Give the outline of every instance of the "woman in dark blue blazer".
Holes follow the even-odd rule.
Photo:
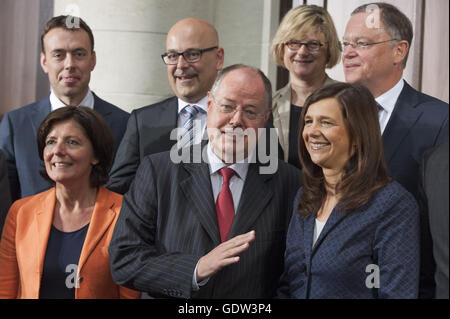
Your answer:
[[[389,176],[384,158],[376,104],[370,92],[362,86],[338,83],[320,89],[311,95],[306,102],[300,119],[299,154],[303,170],[303,187],[299,190],[294,203],[295,210],[291,220],[287,237],[285,257],[285,267],[278,292],[279,298],[417,298],[419,278],[419,215],[418,206],[412,195]]]

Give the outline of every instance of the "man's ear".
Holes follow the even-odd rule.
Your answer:
[[[394,64],[400,64],[406,57],[408,53],[409,49],[409,44],[407,41],[403,40],[396,42],[394,49]]]
[[[211,107],[212,101],[212,95],[210,91],[208,91],[207,96],[208,97],[207,102],[207,112],[209,112]]]
[[[224,62],[224,49],[220,47],[217,50],[217,59],[218,59],[216,68],[217,70],[221,70],[223,66]]]
[[[91,71],[93,71],[96,65],[96,52],[94,51],[92,51],[91,62]]]
[[[46,73],[47,75],[48,71],[47,66],[46,67],[47,62],[46,58],[45,53],[41,52],[40,55],[40,63],[42,68],[45,74]]]

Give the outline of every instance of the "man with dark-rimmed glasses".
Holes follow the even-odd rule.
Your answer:
[[[449,128],[448,124],[449,108],[448,104],[435,98],[422,93],[411,87],[403,78],[403,71],[406,66],[409,50],[412,44],[413,30],[410,20],[399,10],[393,5],[378,2],[363,5],[354,10],[347,24],[343,40],[343,64],[346,81],[352,83],[359,83],[367,87],[373,95],[378,105],[379,111],[379,119],[384,149],[384,154],[390,175],[415,196],[418,201],[423,202],[418,190],[419,182],[419,167],[423,152],[448,140],[449,134]],[[432,253],[431,239],[426,212],[422,208],[421,221],[421,279],[419,287],[419,298],[431,298],[434,293],[434,263]]]
[[[108,186],[111,190],[124,194],[128,189],[135,175],[137,169],[144,156],[151,154],[169,150],[176,142],[181,147],[200,142],[206,128],[206,109],[207,93],[211,88],[216,78],[218,71],[222,68],[224,59],[224,50],[219,45],[218,34],[214,27],[202,20],[191,18],[186,18],[178,22],[169,30],[166,40],[166,51],[161,57],[167,67],[168,79],[175,96],[154,104],[132,111],[125,135],[117,153],[111,172],[111,177]],[[178,137],[178,141],[170,138],[171,133],[174,128],[179,128],[181,133]]]

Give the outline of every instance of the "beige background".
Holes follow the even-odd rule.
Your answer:
[[[270,55],[270,42],[278,25],[279,8],[280,0],[96,0],[0,0],[0,87],[0,116],[6,112],[45,97],[49,91],[48,82],[38,63],[40,49],[39,36],[43,25],[52,15],[67,14],[79,14],[93,29],[96,43],[97,65],[92,75],[91,88],[101,97],[128,111],[153,103],[172,94],[168,84],[165,66],[160,57],[165,47],[165,37],[171,25],[182,18],[190,16],[201,18],[213,24],[219,32],[220,44],[225,50],[225,65],[236,63],[245,63],[261,68],[274,83],[277,72]],[[404,78],[416,88],[445,101],[449,102],[449,0],[386,0],[405,12],[414,24],[414,41]],[[309,4],[325,5],[335,21],[340,39],[351,11],[359,5],[368,2],[360,0],[307,0]],[[344,81],[342,68],[340,64],[328,72],[331,77]],[[303,1],[293,0],[293,6]]]

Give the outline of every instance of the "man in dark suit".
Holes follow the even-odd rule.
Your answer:
[[[379,117],[383,140],[385,157],[390,175],[395,179],[418,199],[419,171],[420,162],[424,151],[447,140],[449,136],[449,128],[448,124],[449,106],[444,102],[415,90],[402,78],[413,36],[412,24],[408,18],[394,6],[384,3],[373,3],[361,6],[354,10],[347,24],[343,40],[343,63],[346,81],[352,83],[359,83],[365,85],[371,92],[379,105]],[[422,236],[421,240],[422,252],[422,275],[420,297],[431,297],[434,292],[433,281],[434,267],[431,252],[431,237],[429,233],[428,218],[423,213],[421,217]]]
[[[435,297],[439,299],[449,299],[449,194],[449,143],[448,141],[437,147],[425,152],[422,165],[421,173],[422,187],[425,208],[428,212],[431,233],[433,241],[433,253],[436,263],[435,281],[436,283],[436,292]]]
[[[222,67],[224,59],[224,49],[219,47],[217,32],[214,27],[202,20],[191,18],[187,18],[176,23],[168,32],[166,43],[166,52],[162,56],[164,62],[167,66],[168,80],[175,95],[163,101],[133,111],[129,119],[125,135],[119,147],[111,172],[111,177],[107,187],[112,190],[123,194],[128,190],[140,163],[146,155],[169,150],[178,141],[171,138],[171,132],[176,128],[183,128],[188,118],[188,111],[191,106],[195,107],[194,120],[200,123],[198,133],[194,134],[196,143],[201,140],[206,126],[206,94],[213,84],[218,72]]]
[[[6,162],[4,154],[0,149],[0,239],[1,237],[2,231],[5,219],[11,204],[11,199],[8,179]]]
[[[271,83],[260,70],[242,65],[234,65],[223,69],[208,95],[207,110],[208,143],[203,148],[198,144],[181,150],[181,162],[178,157],[179,153],[172,151],[149,155],[143,159],[128,193],[124,197],[122,209],[109,248],[112,278],[118,283],[146,292],[155,297],[204,298],[269,298],[274,295],[283,267],[283,259],[287,229],[293,209],[293,199],[300,184],[300,170],[278,159],[277,154],[270,154],[270,166],[264,166],[254,146],[270,115],[271,99]],[[272,150],[277,151],[277,136],[273,134],[274,142]],[[265,143],[261,141],[259,147],[263,148]]]
[[[50,95],[44,99],[5,114],[0,124],[0,148],[5,152],[8,166],[8,174],[12,198],[14,200],[41,192],[51,187],[51,184],[43,179],[39,172],[44,169],[43,162],[38,158],[36,136],[38,127],[43,120],[51,111],[64,106],[86,106],[92,108],[100,114],[110,126],[115,142],[114,151],[118,146],[124,133],[129,114],[117,107],[99,98],[89,89],[90,75],[96,64],[96,55],[94,49],[94,40],[92,32],[88,25],[80,18],[68,16],[57,16],[48,21],[41,36],[42,53],[40,59],[42,68],[49,78],[51,89]]]

